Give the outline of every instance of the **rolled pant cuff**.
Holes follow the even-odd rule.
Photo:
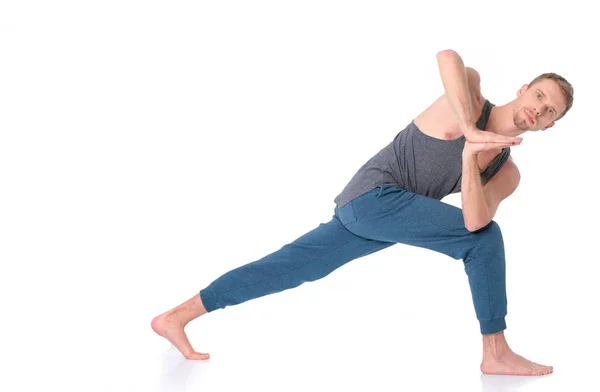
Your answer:
[[[500,317],[502,318],[498,318],[490,320],[480,320],[480,329],[482,334],[491,334],[499,332],[504,330],[508,327],[506,327],[505,317]]]
[[[202,289],[199,293],[202,303],[204,306],[207,312],[210,312],[219,308],[218,305],[216,298],[213,294],[211,290],[207,287],[207,288]]]

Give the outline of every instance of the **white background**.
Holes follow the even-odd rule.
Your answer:
[[[600,390],[597,370],[598,252],[597,163],[598,63],[594,40],[600,33],[594,13],[575,2],[494,3],[488,2],[225,1],[221,2],[163,1],[5,1],[0,4],[0,318],[0,389],[8,391],[58,390],[113,391],[237,390],[266,391],[346,390],[579,391]],[[554,374],[540,378],[481,376],[481,339],[462,262],[429,251],[398,245],[345,265],[322,280],[212,313],[189,324],[187,331],[196,350],[212,354],[209,361],[186,361],[150,329],[150,319],[190,298],[224,272],[275,251],[333,216],[333,200],[359,168],[443,92],[435,57],[437,50],[456,49],[466,64],[480,71],[484,96],[499,106],[515,98],[518,88],[542,72],[558,72],[576,86],[573,110],[546,133],[528,134],[512,154],[523,175],[519,190],[502,204],[495,218],[503,230],[507,257],[508,312],[506,337],[513,350],[529,359],[556,367]],[[458,194],[443,201],[460,206]]]

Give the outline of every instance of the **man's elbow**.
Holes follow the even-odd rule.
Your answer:
[[[444,57],[451,56],[451,57],[456,56],[458,56],[458,53],[455,51],[451,49],[443,49],[445,50],[438,51],[436,56],[438,59],[438,60]]]

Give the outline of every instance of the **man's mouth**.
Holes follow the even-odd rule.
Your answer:
[[[531,123],[531,124],[535,124],[535,122],[532,115],[530,114],[528,110],[525,109],[525,112],[526,116]]]

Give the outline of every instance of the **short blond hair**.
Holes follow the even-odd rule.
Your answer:
[[[545,73],[538,76],[529,83],[529,87],[535,83],[545,79],[550,79],[555,81],[560,87],[564,98],[566,102],[566,107],[564,111],[555,121],[556,121],[563,117],[571,108],[573,104],[573,100],[574,90],[573,86],[563,77],[555,73]]]

